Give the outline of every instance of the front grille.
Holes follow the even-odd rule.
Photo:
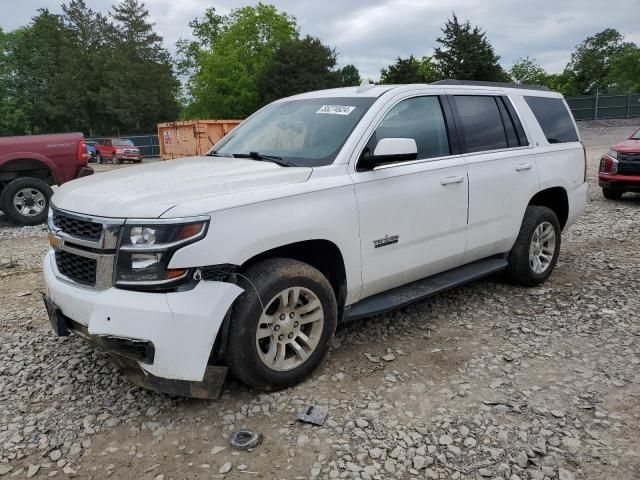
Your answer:
[[[625,153],[618,153],[618,160],[623,161],[640,161],[640,152],[629,152]]]
[[[133,149],[125,149],[123,150],[124,154],[128,154],[133,155],[137,154],[137,151]]]
[[[96,282],[96,277],[97,263],[95,259],[88,258],[70,253],[65,251],[60,250],[55,252],[55,260],[59,272],[74,282],[87,286],[95,286]]]
[[[68,216],[58,211],[54,211],[53,218],[54,225],[64,233],[77,238],[85,239],[95,241],[99,241],[101,237],[103,228],[102,224],[78,219],[74,217]]]
[[[618,167],[618,173],[623,174],[640,175],[640,162],[619,162]]]

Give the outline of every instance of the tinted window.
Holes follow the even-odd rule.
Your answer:
[[[549,143],[556,143],[573,142],[578,141],[578,136],[571,118],[570,114],[563,101],[557,98],[533,97],[524,97],[539,123]]]
[[[450,154],[447,132],[442,110],[438,96],[426,96],[424,97],[416,97],[404,100],[393,107],[385,117],[376,130],[373,138],[376,142],[384,138],[411,138],[416,141],[418,152],[417,159],[423,159],[444,156]]]
[[[462,125],[462,138],[465,145],[465,152],[474,152],[499,149],[508,147],[508,143],[499,109],[495,98],[491,96],[455,96],[455,102]]]

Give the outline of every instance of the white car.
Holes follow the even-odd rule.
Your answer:
[[[203,397],[216,395],[228,368],[237,378],[258,389],[280,389],[301,382],[327,355],[337,323],[346,318],[362,318],[394,309],[503,269],[514,283],[527,286],[538,285],[552,273],[560,250],[561,235],[581,213],[586,203],[586,156],[570,112],[562,96],[549,90],[446,80],[432,85],[368,86],[312,92],[280,100],[262,108],[219,142],[206,156],[149,164],[133,170],[123,169],[71,182],[54,193],[49,221],[51,249],[44,260],[45,302],[57,335],[79,334],[103,347],[136,383],[161,391]]]

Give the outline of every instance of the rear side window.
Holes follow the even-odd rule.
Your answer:
[[[509,146],[500,111],[495,96],[475,96],[454,96],[455,103],[461,124],[462,138],[467,153],[501,149]]]
[[[557,143],[574,142],[578,141],[578,136],[569,112],[563,101],[557,98],[552,98],[525,96],[525,100],[531,109],[542,129],[548,142],[551,143]]]

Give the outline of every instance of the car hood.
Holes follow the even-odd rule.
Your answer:
[[[59,188],[51,199],[56,208],[78,213],[96,216],[128,218],[157,218],[170,209],[183,203],[194,202],[251,190],[261,189],[306,181],[312,173],[311,167],[282,167],[272,163],[244,159],[209,157],[186,158],[119,169],[72,181]]]
[[[630,139],[626,140],[618,143],[612,146],[611,148],[619,152],[624,152],[622,153],[631,152],[640,152],[640,140]]]

